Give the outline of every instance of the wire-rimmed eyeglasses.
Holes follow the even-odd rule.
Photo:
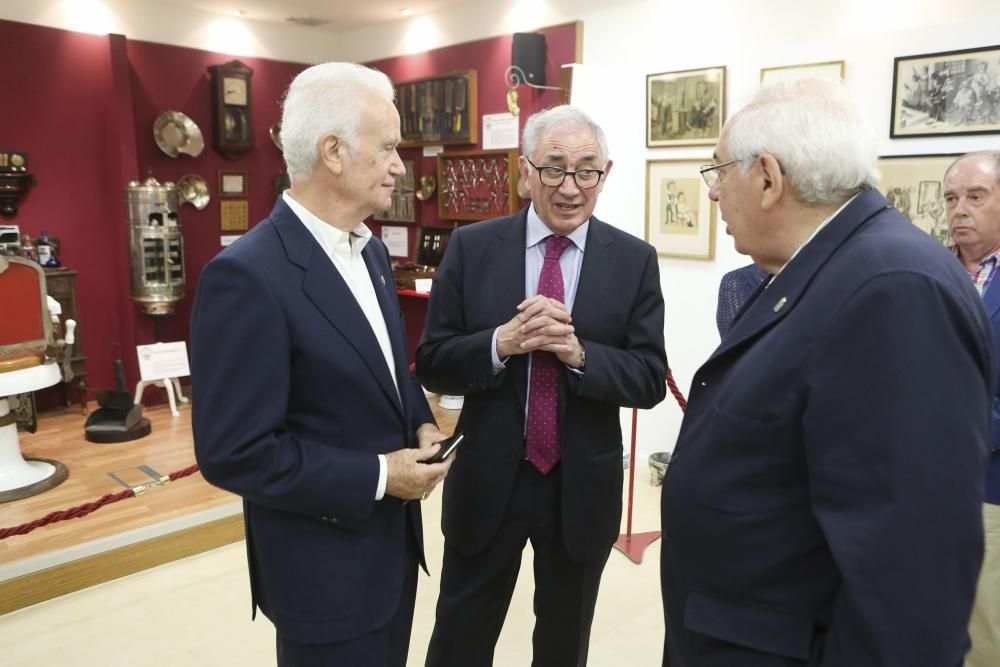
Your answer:
[[[540,181],[543,185],[551,187],[560,187],[568,175],[572,176],[577,187],[582,190],[596,187],[605,173],[605,170],[597,169],[581,169],[574,171],[570,171],[554,166],[537,166],[530,159],[524,158],[538,173]]]
[[[708,165],[702,165],[699,170],[699,172],[710,189],[713,188],[720,180],[721,174],[720,170],[725,167],[733,164],[737,162],[737,160],[731,160],[722,164]]]

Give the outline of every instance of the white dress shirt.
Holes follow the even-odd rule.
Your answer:
[[[392,349],[386,324],[376,296],[375,288],[361,253],[373,234],[363,223],[359,223],[351,232],[344,232],[318,218],[291,197],[287,190],[282,195],[283,199],[316,240],[345,282],[364,314],[382,351],[398,395],[399,389]],[[380,470],[375,499],[380,501],[384,496],[387,479],[387,466],[385,455],[378,455]]]

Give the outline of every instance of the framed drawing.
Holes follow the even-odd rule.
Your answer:
[[[219,171],[219,191],[220,197],[244,197],[247,195],[246,172],[242,171]]]
[[[647,147],[706,145],[713,145],[717,142],[725,116],[725,66],[647,75],[646,114],[646,143]]]
[[[966,50],[898,57],[894,61],[893,84],[890,126],[890,137],[916,137],[1000,133],[1000,45]]]
[[[943,198],[943,178],[946,168],[957,158],[959,154],[941,154],[937,155],[889,156],[879,157],[879,167],[882,174],[879,189],[891,204],[913,223],[946,246],[951,245]]]
[[[716,205],[708,197],[708,188],[698,171],[700,166],[709,160],[656,160],[647,162],[646,177],[646,206],[645,239],[655,247],[659,256],[701,259],[714,259]]]
[[[844,79],[845,65],[843,60],[826,62],[762,68],[760,72],[760,81],[762,85],[770,84],[776,82],[808,77],[839,79]]]

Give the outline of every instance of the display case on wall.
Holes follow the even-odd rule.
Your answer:
[[[419,212],[415,186],[418,180],[416,172],[416,161],[411,159],[402,159],[406,172],[396,180],[395,187],[391,195],[391,206],[389,210],[373,213],[372,220],[380,222],[390,222],[415,224],[418,220]]]
[[[475,144],[478,140],[478,101],[477,70],[472,69],[397,83],[396,105],[400,115],[402,141],[401,146]]]
[[[439,188],[438,201],[438,215],[440,220],[459,221],[477,221],[510,214],[519,208],[519,199],[517,193],[518,169],[517,164],[518,150],[477,151],[451,152],[436,156]]]

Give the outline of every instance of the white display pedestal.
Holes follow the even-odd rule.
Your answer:
[[[139,404],[141,400],[144,389],[148,386],[159,386],[164,388],[167,394],[171,415],[177,418],[180,414],[177,408],[177,401],[186,404],[190,401],[183,394],[178,378],[168,378],[163,380],[147,381],[140,380],[136,386],[134,398],[134,403]]]
[[[62,478],[45,488],[50,488],[65,479],[65,467],[58,463],[44,460],[25,460],[21,452],[16,423],[12,423],[0,428],[0,492],[6,501],[39,493],[45,489],[30,490],[26,488],[38,485],[62,472]],[[38,390],[58,383],[61,379],[57,364],[51,363],[19,370],[0,373],[0,420],[11,412],[7,396]]]

